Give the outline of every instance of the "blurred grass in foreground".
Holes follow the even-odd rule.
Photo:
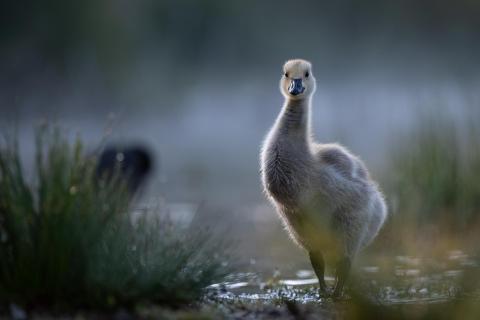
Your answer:
[[[114,179],[108,182],[95,179],[96,158],[86,156],[81,141],[69,144],[59,129],[43,128],[37,132],[35,167],[33,181],[26,178],[22,166],[16,138],[9,139],[0,147],[0,307],[13,303],[28,308],[45,307],[62,310],[74,307],[112,308],[117,306],[132,307],[139,303],[155,303],[175,305],[191,302],[199,297],[207,285],[220,281],[227,272],[221,252],[225,248],[204,232],[177,227],[165,219],[141,216],[134,224],[131,218],[130,198],[120,179]]]

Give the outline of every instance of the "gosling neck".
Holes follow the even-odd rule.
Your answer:
[[[279,126],[282,133],[308,139],[310,138],[310,132],[311,128],[310,121],[311,97],[308,97],[304,99],[292,99],[286,98],[284,104],[281,114],[279,118]]]

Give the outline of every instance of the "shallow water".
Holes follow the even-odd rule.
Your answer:
[[[367,265],[357,267],[343,300],[350,300],[350,294],[355,295],[360,294],[374,303],[383,305],[424,304],[442,303],[466,295],[480,297],[480,290],[476,288],[466,290],[465,285],[465,280],[470,281],[473,274],[478,276],[480,272],[475,258],[468,255],[459,250],[455,250],[447,253],[443,259],[430,259],[406,256],[396,256],[391,258],[389,264],[381,265]],[[302,304],[321,303],[332,301],[328,294],[320,294],[318,290],[318,281],[311,270],[297,270],[293,278],[281,278],[277,270],[272,277],[263,278],[259,275],[254,273],[240,273],[230,276],[227,282],[214,284],[208,287],[209,295],[219,302],[236,301],[258,303],[256,302],[273,303],[287,300]],[[325,280],[329,286],[333,286],[334,278],[327,276]]]

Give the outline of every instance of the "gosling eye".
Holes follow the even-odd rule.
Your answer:
[[[306,78],[310,77],[309,76],[309,72],[306,72],[305,75]]]
[[[287,78],[289,77],[289,74],[287,72],[283,75]]]

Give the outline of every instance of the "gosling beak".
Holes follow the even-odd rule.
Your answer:
[[[303,93],[305,89],[302,84],[302,80],[301,78],[299,79],[292,79],[292,80],[288,88],[288,92],[292,95],[297,95]]]

